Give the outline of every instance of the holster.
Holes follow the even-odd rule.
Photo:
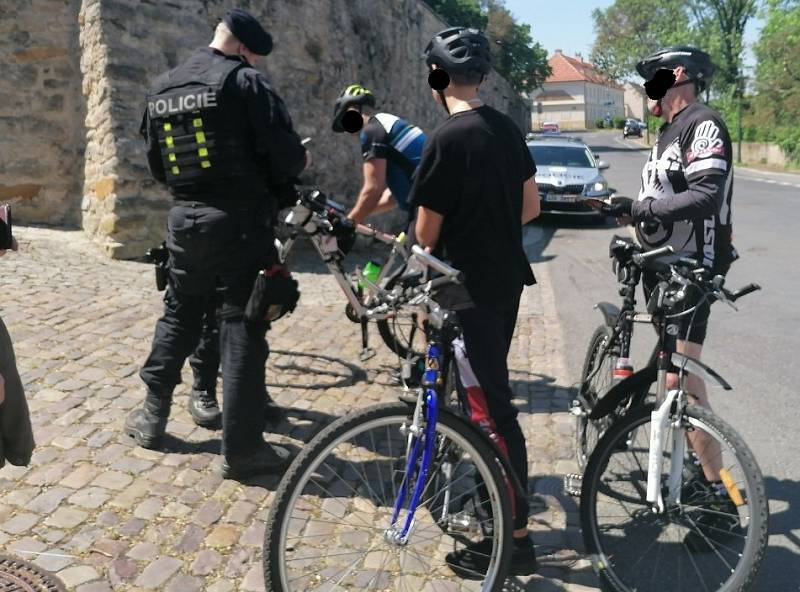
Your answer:
[[[152,248],[146,252],[146,259],[155,265],[155,272],[156,286],[158,291],[165,291],[168,281],[169,259],[169,254],[165,242],[162,242],[161,246]]]

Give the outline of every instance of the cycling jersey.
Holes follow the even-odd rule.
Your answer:
[[[420,161],[426,136],[421,129],[396,116],[385,113],[378,113],[371,118],[360,134],[361,145],[364,161],[378,158],[387,160],[386,182],[399,207],[406,212],[410,209],[407,198],[411,187],[411,178]]]
[[[638,199],[632,210],[639,242],[648,250],[669,245],[682,255],[694,257],[709,267],[725,266],[738,257],[731,243],[731,205],[733,182],[732,144],[725,124],[717,113],[702,103],[697,102],[691,104],[676,115],[671,122],[663,125],[643,171]]]

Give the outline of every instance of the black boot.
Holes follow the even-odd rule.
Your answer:
[[[241,479],[257,475],[281,473],[287,468],[291,461],[290,452],[285,448],[264,442],[253,451],[245,454],[226,455],[222,465],[222,476],[226,479]]]
[[[266,399],[265,412],[265,419],[268,423],[277,424],[281,422],[286,416],[286,410],[282,407],[276,404],[267,391],[265,386],[265,395]]]
[[[124,427],[124,434],[134,438],[139,446],[149,449],[161,449],[171,406],[171,396],[165,396],[157,395],[148,391],[143,407],[132,411],[127,418]]]
[[[213,389],[204,390],[193,388],[191,392],[188,407],[189,412],[196,425],[209,429],[220,429],[222,422],[222,414],[217,402],[215,390]]]

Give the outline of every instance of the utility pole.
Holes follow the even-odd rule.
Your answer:
[[[737,120],[738,133],[737,148],[737,164],[741,164],[741,151],[743,135],[742,114],[742,107],[744,90],[745,80],[745,75],[740,75],[737,92],[738,98],[737,113],[738,111]]]

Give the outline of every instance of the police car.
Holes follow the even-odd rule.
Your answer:
[[[563,214],[596,217],[605,217],[585,202],[585,198],[606,199],[611,195],[608,184],[601,171],[609,168],[609,164],[597,158],[580,138],[565,135],[555,136],[536,134],[528,134],[526,143],[536,164],[537,170],[535,178],[541,198],[541,209],[543,214]]]

